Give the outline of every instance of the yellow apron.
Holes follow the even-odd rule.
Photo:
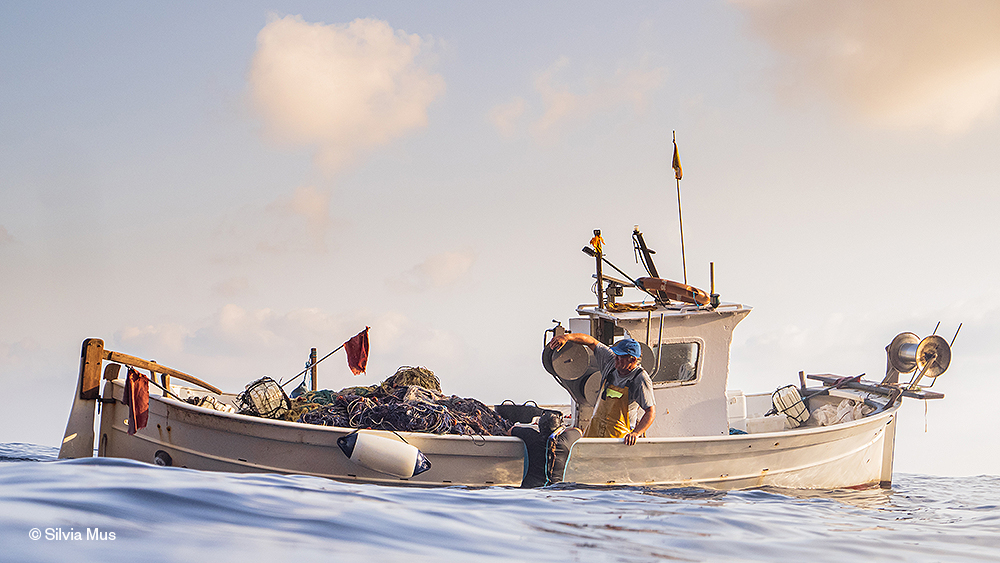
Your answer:
[[[629,422],[629,393],[628,388],[614,386],[609,383],[604,387],[585,436],[590,437],[622,438],[632,431]]]

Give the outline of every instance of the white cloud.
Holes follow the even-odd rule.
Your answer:
[[[244,294],[250,288],[249,279],[245,276],[236,276],[222,281],[213,286],[213,290],[216,294],[229,298]]]
[[[448,331],[433,328],[427,325],[413,321],[404,315],[394,312],[389,312],[380,316],[373,322],[370,337],[372,354],[390,356],[389,365],[397,367],[401,365],[421,365],[431,367],[432,371],[437,366],[444,364],[453,365],[462,353],[462,347],[458,338]]]
[[[11,235],[9,233],[6,228],[0,225],[0,246],[16,243],[16,239]]]
[[[182,352],[188,339],[192,336],[192,332],[180,324],[172,323],[168,323],[156,326],[150,325],[142,327],[127,327],[116,332],[113,340],[128,349],[141,351],[147,358],[166,357]]]
[[[257,258],[261,255],[282,255],[294,253],[323,253],[327,251],[328,235],[334,225],[330,215],[332,191],[309,185],[300,187],[264,205],[248,205],[228,211],[213,232],[212,237],[217,246],[213,260],[217,263],[236,264]],[[230,296],[247,288],[237,280],[229,280],[223,285],[217,285],[214,290]]]
[[[316,309],[300,309],[281,314],[269,309],[248,310],[234,304],[227,304],[210,317],[190,327],[175,323],[123,328],[115,333],[116,344],[139,353],[149,355],[177,355],[183,353],[208,356],[221,356],[238,355],[269,350],[279,350],[287,346],[302,347],[305,343],[328,339],[342,332],[346,333],[345,323]]]
[[[297,309],[282,313],[269,309],[246,309],[234,304],[227,304],[211,316],[189,327],[174,323],[125,328],[116,332],[114,340],[108,347],[141,357],[158,359],[165,365],[195,374],[208,371],[215,383],[223,383],[225,378],[242,378],[242,384],[268,371],[293,375],[301,367],[311,346],[317,346],[321,357],[368,326],[371,350],[370,366],[374,378],[384,379],[402,365],[423,365],[436,369],[459,364],[464,351],[456,335],[415,321],[396,311],[373,312],[356,310],[331,314],[315,308]],[[345,364],[336,368],[328,361],[328,373],[349,375]],[[0,366],[5,357],[15,356],[0,345]]]
[[[32,361],[34,357],[42,350],[37,341],[31,338],[24,338],[16,342],[10,343],[0,342],[0,367],[10,368],[23,366]]]
[[[503,135],[508,137],[512,136],[516,133],[519,123],[526,111],[527,103],[522,97],[517,97],[509,102],[497,105],[490,110],[488,116],[488,121],[494,125]]]
[[[321,190],[313,186],[302,186],[295,189],[291,197],[279,199],[269,205],[267,209],[284,217],[291,217],[294,223],[302,221],[315,248],[321,250],[326,250],[325,237],[331,225],[329,213],[331,194],[328,190]]]
[[[857,115],[882,126],[906,130],[929,128],[956,133],[996,117],[1000,101],[1000,4],[991,0],[952,2],[901,0],[866,1],[850,0],[839,2],[807,1],[763,1],[738,2],[748,15],[751,29],[768,43],[780,56],[781,95],[790,101],[802,99],[802,95],[828,97]]]
[[[249,75],[249,82],[256,106],[264,118],[266,132],[277,141],[294,145],[315,147],[317,163],[330,172],[336,171],[359,155],[401,137],[408,132],[427,125],[427,107],[445,90],[442,76],[430,72],[427,58],[420,55],[430,47],[429,40],[394,30],[386,21],[359,18],[348,24],[307,23],[299,16],[273,17],[260,32]]]
[[[650,94],[662,86],[666,77],[666,69],[662,67],[649,69],[645,61],[629,67],[623,66],[609,75],[578,76],[571,79],[565,76],[571,65],[568,57],[561,57],[548,68],[536,74],[534,81],[536,107],[540,106],[540,114],[536,112],[528,128],[537,138],[556,135],[566,128],[587,121],[598,114],[627,108],[637,115],[644,113]],[[507,137],[515,132],[522,117],[529,110],[529,103],[522,98],[517,97],[510,101],[491,108],[487,118]]]
[[[438,289],[453,286],[466,276],[475,261],[475,254],[470,248],[466,250],[446,252],[434,255],[395,278],[388,280],[388,285],[398,290],[411,291],[424,291],[430,289]]]

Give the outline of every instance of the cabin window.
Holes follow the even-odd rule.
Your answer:
[[[699,342],[682,342],[678,343],[665,343],[660,347],[662,355],[659,368],[652,376],[653,384],[660,383],[690,382],[697,379],[697,370],[700,347]]]

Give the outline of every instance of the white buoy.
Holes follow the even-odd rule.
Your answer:
[[[372,470],[401,478],[409,478],[429,470],[431,466],[430,461],[415,447],[405,442],[366,431],[357,431],[342,437],[337,440],[338,445],[347,457],[353,462]]]

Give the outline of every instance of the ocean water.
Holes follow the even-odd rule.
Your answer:
[[[628,487],[596,488],[567,485],[533,490],[509,488],[403,488],[350,484],[305,476],[227,474],[158,467],[134,461],[101,458],[58,461],[56,448],[24,444],[0,444],[0,561],[250,562],[255,561],[406,561],[774,561],[801,562],[832,561],[1000,561],[1000,476],[953,478],[896,474],[892,490],[836,491],[798,491],[771,489],[724,492],[687,488]]]

